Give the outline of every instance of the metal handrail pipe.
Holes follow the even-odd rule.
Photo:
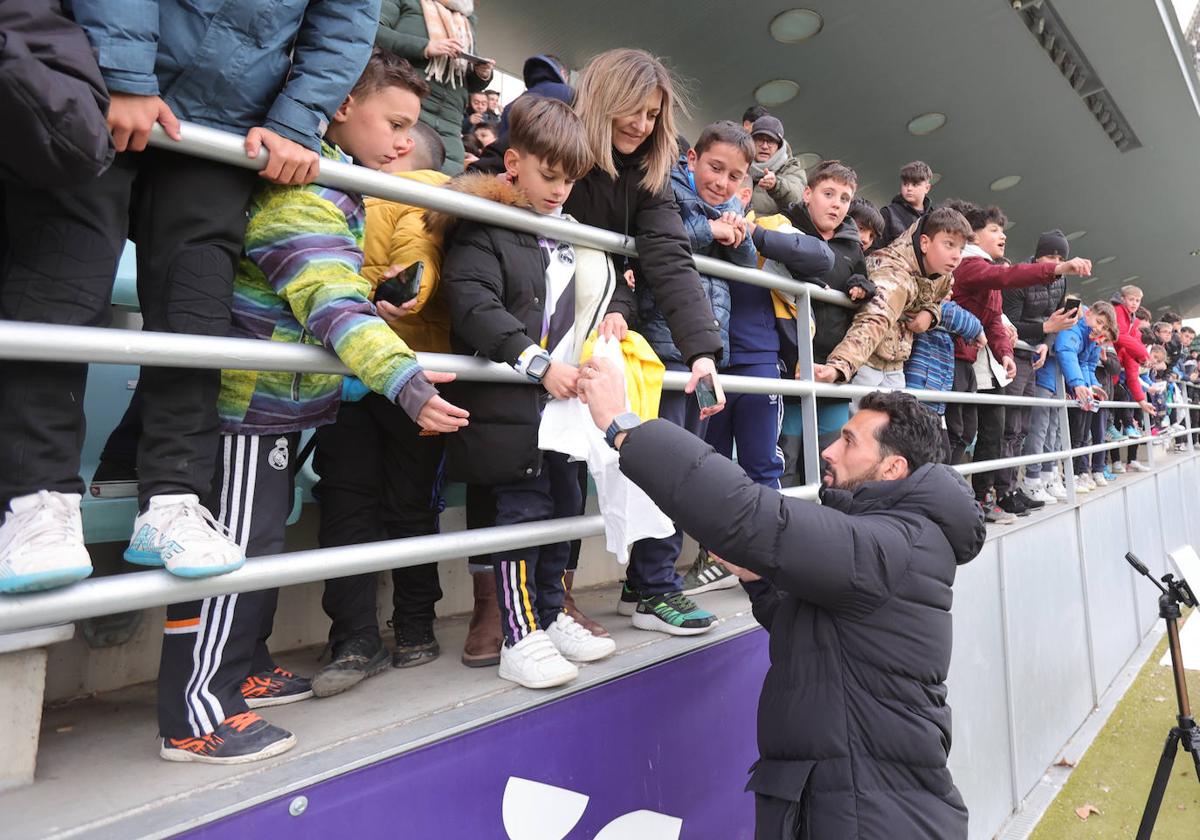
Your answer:
[[[228,594],[255,591],[422,564],[598,536],[605,532],[601,515],[588,515],[406,538],[340,547],[314,549],[257,557],[230,574],[200,579],[185,579],[156,570],[100,577],[48,592],[5,596],[0,602],[0,633],[63,623],[123,611],[143,609]],[[819,487],[810,485],[785,489],[783,495],[816,501]]]
[[[1053,452],[1009,457],[958,465],[953,468],[965,476],[1042,462],[1063,460],[1128,446],[1138,445],[1158,439],[1154,435],[1136,438],[1129,438],[1113,442],[1109,442]]]
[[[458,217],[541,235],[630,257],[638,256],[633,239],[617,232],[530,212],[475,196],[398,177],[363,167],[322,158],[316,182],[326,186],[453,214]],[[183,121],[180,126],[181,140],[172,140],[156,124],[151,133],[150,144],[163,149],[204,158],[247,169],[258,170],[266,166],[268,155],[264,148],[254,160],[245,156],[244,137]],[[807,290],[812,299],[848,308],[857,308],[856,304],[843,294],[760,270],[742,267],[708,257],[698,256],[693,258],[698,270],[709,275],[797,294]]]

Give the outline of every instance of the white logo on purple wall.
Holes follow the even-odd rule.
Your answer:
[[[503,822],[509,840],[563,840],[581,819],[589,801],[588,796],[571,790],[517,777],[510,777],[505,788],[502,809]],[[602,828],[593,840],[678,840],[682,827],[682,819],[648,810],[639,810],[622,815]]]

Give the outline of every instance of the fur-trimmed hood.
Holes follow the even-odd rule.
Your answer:
[[[467,173],[451,179],[443,188],[479,197],[516,208],[531,209],[532,205],[521,189],[498,176],[485,173]],[[462,217],[441,211],[429,210],[425,214],[425,226],[430,233],[440,237],[447,243]]]

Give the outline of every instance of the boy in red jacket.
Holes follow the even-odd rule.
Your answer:
[[[1003,319],[1001,291],[1007,289],[1049,284],[1059,275],[1090,275],[1091,261],[1079,257],[1059,263],[1026,263],[1009,266],[999,262],[1005,255],[1007,218],[998,206],[984,208],[967,202],[949,202],[964,215],[972,228],[973,240],[967,247],[956,273],[952,299],[982,321],[988,344],[981,353],[977,346],[956,339],[955,391],[972,392],[1002,388],[1015,381],[1018,389],[1032,372],[1032,364],[1017,367],[1010,328]],[[965,448],[977,434],[973,460],[984,461],[1003,457],[1005,406],[950,404],[945,415],[952,445],[952,463],[966,463]],[[1030,509],[1043,507],[1045,502],[1036,502],[1012,486],[997,487],[997,503],[984,505],[989,521],[1011,523],[1013,515],[1026,515]],[[977,500],[984,503],[992,486],[1001,480],[997,470],[974,474],[972,481]]]

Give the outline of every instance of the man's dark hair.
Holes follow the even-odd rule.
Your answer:
[[[754,162],[755,154],[754,141],[741,125],[727,120],[723,120],[712,123],[705,127],[693,148],[698,158],[716,143],[725,143],[732,146],[742,153],[748,165]]]
[[[902,183],[911,184],[918,184],[925,181],[932,181],[932,170],[924,161],[913,161],[903,166],[900,171],[900,179]]]
[[[500,92],[496,90],[492,89],[487,89],[482,92],[486,95],[490,96],[494,95],[499,96]]]
[[[912,395],[899,391],[875,391],[862,398],[858,410],[870,410],[886,414],[889,421],[877,428],[875,435],[884,456],[899,455],[907,461],[910,474],[925,464],[936,462],[942,446],[941,432],[936,414],[925,407]]]
[[[473,133],[463,136],[462,140],[465,152],[476,157],[481,156],[485,148],[479,139]]]
[[[768,109],[760,105],[754,105],[745,110],[742,116],[742,123],[748,122],[752,124],[761,117],[769,114]]]
[[[1181,315],[1174,311],[1168,310],[1161,315],[1161,320],[1169,323],[1173,325],[1173,324],[1182,320]]]
[[[444,143],[435,129],[423,122],[417,122],[410,131],[415,143],[413,151],[414,163],[418,169],[431,170],[441,170],[445,162],[446,157]]]
[[[865,198],[855,197],[851,202],[848,213],[860,230],[870,230],[874,236],[874,241],[879,242],[885,234],[885,224],[881,214],[872,202]]]
[[[1152,320],[1150,311],[1144,307],[1139,307],[1135,314],[1135,316],[1140,320],[1148,323]]]
[[[400,87],[409,91],[424,99],[429,93],[430,88],[424,77],[406,60],[387,50],[374,47],[365,68],[349,94],[360,99],[373,94],[387,87]]]

